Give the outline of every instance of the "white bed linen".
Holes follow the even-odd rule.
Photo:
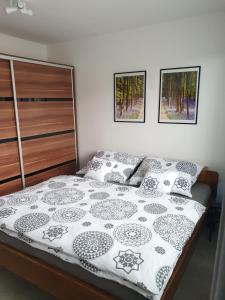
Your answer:
[[[205,211],[205,207],[196,201],[159,193],[145,194],[141,189],[96,181],[75,176],[58,176],[40,184],[11,195],[0,197],[0,230],[11,236],[21,239],[34,247],[53,254],[68,262],[78,264],[98,276],[116,281],[137,291],[146,297],[156,300],[160,298],[185,244],[199,219]]]

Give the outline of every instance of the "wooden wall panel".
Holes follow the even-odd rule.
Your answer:
[[[0,181],[3,180],[20,175],[20,167],[19,163],[18,146],[16,140],[15,142],[4,143],[0,144]]]
[[[13,180],[2,184],[0,182],[0,196],[2,196],[18,191],[22,189],[22,184],[21,179],[15,179],[17,180]]]
[[[14,108],[14,104],[12,100],[10,101],[0,101],[0,140],[3,139],[5,139],[15,137],[17,136],[16,127],[15,117]]]
[[[14,64],[15,82],[16,80],[17,97],[20,98],[72,98],[71,79],[71,70],[67,69],[49,66],[15,61]]]
[[[46,180],[52,177],[62,175],[75,175],[76,167],[76,163],[74,160],[74,162],[58,167],[52,169],[47,171],[41,172],[37,174],[30,176],[26,178],[26,186],[31,186],[37,184]]]
[[[34,172],[69,161],[76,159],[75,148],[75,141],[74,132],[66,134],[29,140],[22,142],[24,165],[25,174],[33,173]]]
[[[10,69],[10,65],[9,61],[0,59],[0,97],[12,97],[13,95],[12,91],[11,74]]]
[[[18,107],[20,123],[21,136],[23,137],[63,131],[72,130],[74,129],[73,106],[72,101],[51,101],[49,102],[18,102]]]

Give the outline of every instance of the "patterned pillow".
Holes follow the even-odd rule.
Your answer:
[[[175,181],[171,191],[173,193],[178,193],[185,196],[192,197],[191,192],[191,188],[196,181],[199,175],[203,168],[204,167],[199,164],[187,161],[182,161],[171,159],[167,159],[156,157],[146,157],[143,161],[137,170],[131,178],[130,177],[129,184],[131,185],[138,186],[142,182],[143,178],[148,170],[157,173],[161,172],[162,169],[166,169],[171,171],[175,171],[179,172],[176,181]]]
[[[107,159],[111,161],[115,161],[119,163],[122,163],[126,165],[133,165],[135,168],[144,158],[144,156],[137,156],[123,152],[118,152],[106,151],[98,150],[95,156],[101,158]]]
[[[201,165],[187,161],[176,161],[174,168],[178,171],[179,171],[179,173],[175,181],[171,192],[174,193],[180,194],[185,196],[192,197],[191,190],[191,189],[193,185],[197,180],[197,179],[203,168]]]
[[[114,167],[115,165],[115,163],[104,159],[100,159],[95,157],[88,163],[88,169],[84,177],[87,177],[93,179],[98,180],[102,182],[106,181],[106,174],[110,173]]]
[[[122,184],[126,183],[126,180],[131,176],[135,169],[138,164],[142,161],[144,157],[142,156],[137,156],[122,152],[102,151],[98,150],[94,157],[95,158],[99,158],[108,160],[112,162],[116,163],[114,168],[111,173],[112,174],[107,174],[106,180],[110,182],[120,183]],[[75,174],[79,175],[85,175],[87,171],[87,165],[80,170]]]
[[[171,170],[163,169],[162,169],[159,174],[158,172],[147,171],[142,181],[140,188],[144,193],[149,193],[147,192],[154,193],[152,192],[170,193],[177,177],[179,172]]]
[[[111,172],[107,174],[106,175],[105,181],[110,182],[125,184],[127,180],[131,175],[134,171],[135,167],[135,165],[124,164],[122,163],[113,161],[115,164]]]
[[[188,174],[181,172],[180,171],[175,181],[171,191],[173,193],[180,194],[191,198],[192,197],[191,190],[192,185],[191,176]]]
[[[165,165],[163,162],[163,159],[156,157],[146,157],[142,162],[137,170],[134,174],[130,179],[128,183],[129,185],[138,186],[140,185],[147,171],[149,171],[160,172]]]

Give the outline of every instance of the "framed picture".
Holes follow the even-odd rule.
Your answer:
[[[136,122],[145,123],[145,115],[146,81],[146,71],[138,71],[134,72],[114,73],[114,122]]]
[[[160,69],[160,81],[159,102],[159,106],[158,123],[166,123],[193,124],[197,124],[198,106],[199,86],[200,78],[200,74],[201,66],[195,66],[193,67],[176,68],[166,69]]]

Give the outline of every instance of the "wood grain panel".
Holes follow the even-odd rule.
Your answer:
[[[14,64],[15,82],[16,80],[17,96],[19,98],[72,98],[71,79],[71,70],[62,68],[43,65],[15,61]]]
[[[19,162],[18,147],[17,142],[8,142],[10,143],[6,143],[0,144],[0,181],[6,179],[20,175],[20,167]]]
[[[11,78],[10,65],[9,61],[0,59],[0,97],[11,97],[13,96]]]
[[[17,136],[15,118],[14,109],[14,105],[12,100],[10,101],[0,101],[0,139],[5,139],[15,137]]]
[[[13,180],[6,183],[1,184],[0,182],[0,196],[2,196],[18,191],[22,189],[22,183],[21,179],[15,179],[17,180]]]
[[[219,176],[217,172],[206,169],[203,169],[199,176],[197,181],[198,183],[202,183],[206,184],[210,186],[212,190],[212,196],[215,197],[216,197],[217,192],[217,188],[218,184]]]
[[[46,171],[30,176],[26,178],[26,186],[31,186],[37,184],[46,180],[52,177],[62,175],[75,175],[76,167],[76,162],[74,162],[58,167],[54,168],[50,170]]]
[[[55,136],[40,138],[31,140],[23,141],[22,144],[25,174],[34,173],[32,172],[38,171],[62,163],[76,159],[75,148],[75,140],[74,133],[64,134]]]
[[[73,106],[72,101],[68,101],[60,102],[50,101],[52,102],[18,102],[19,116],[20,122],[21,136],[23,137],[55,132],[70,130],[74,129]]]

